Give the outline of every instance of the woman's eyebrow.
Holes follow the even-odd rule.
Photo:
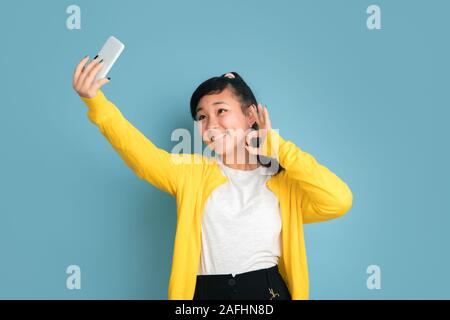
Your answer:
[[[218,102],[214,102],[213,105],[224,104],[228,105],[226,102],[222,101],[216,101]]]
[[[223,101],[219,101],[215,102],[211,105],[215,105],[224,104],[229,105],[229,104]],[[202,110],[204,110],[200,107],[196,109],[196,112],[198,112]]]

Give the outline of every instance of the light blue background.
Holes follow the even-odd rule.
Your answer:
[[[311,299],[413,299],[450,298],[449,217],[449,82],[449,1],[236,1],[12,1],[2,3],[0,13],[1,50],[0,69],[1,106],[0,259],[0,298],[41,299],[166,299],[176,224],[176,205],[174,199],[134,175],[86,116],[87,109],[72,88],[72,71],[84,55],[94,56],[108,36],[113,35],[125,43],[126,48],[111,72],[112,81],[102,89],[131,122],[160,147],[170,151],[176,143],[169,138],[175,128],[193,128],[189,112],[189,98],[196,86],[210,77],[237,70],[250,85],[261,102],[268,105],[273,125],[283,136],[314,156],[349,184],[354,194],[353,208],[346,216],[330,222],[306,226]],[[65,269],[72,264],[80,265],[82,274],[82,290],[67,290]],[[382,30],[368,31],[366,9],[371,3],[381,6]],[[67,8],[71,3],[81,6],[81,30],[66,29]],[[381,290],[368,290],[366,268],[372,264],[379,265],[382,271]]]

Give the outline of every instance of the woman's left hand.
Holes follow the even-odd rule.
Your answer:
[[[261,147],[265,140],[267,135],[270,131],[272,129],[268,111],[266,106],[263,107],[262,104],[258,103],[258,106],[252,105],[250,107],[250,111],[254,116],[258,125],[259,130],[253,130],[248,133],[246,137],[246,148],[250,154],[255,155],[263,155],[264,153]],[[250,140],[254,138],[260,138],[259,148],[253,147]]]

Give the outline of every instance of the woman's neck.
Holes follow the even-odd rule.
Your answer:
[[[228,158],[225,154],[220,156],[219,156],[221,160],[224,165],[233,169],[240,170],[253,170],[257,168],[261,165],[257,160],[257,157],[254,155],[250,155],[250,154],[247,149],[246,151],[245,149],[245,160],[237,159],[241,161],[237,161],[236,157],[237,158],[240,158],[239,157],[233,155],[229,155]]]

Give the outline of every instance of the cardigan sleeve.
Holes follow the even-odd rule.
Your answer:
[[[352,193],[348,185],[326,167],[318,162],[312,155],[304,151],[292,142],[284,140],[275,129],[271,129],[262,145],[263,155],[275,158],[286,171],[285,174],[291,179],[298,183],[299,187],[303,223],[311,223],[329,220],[344,215],[352,207],[353,197]]]
[[[124,161],[138,177],[145,180],[159,189],[172,195],[175,196],[177,190],[178,180],[180,177],[181,163],[176,161],[176,154],[170,154],[164,150],[157,147],[126,119],[114,103],[108,100],[100,89],[93,98],[80,97],[84,101],[88,108],[87,115],[91,122],[97,126],[101,132]]]

